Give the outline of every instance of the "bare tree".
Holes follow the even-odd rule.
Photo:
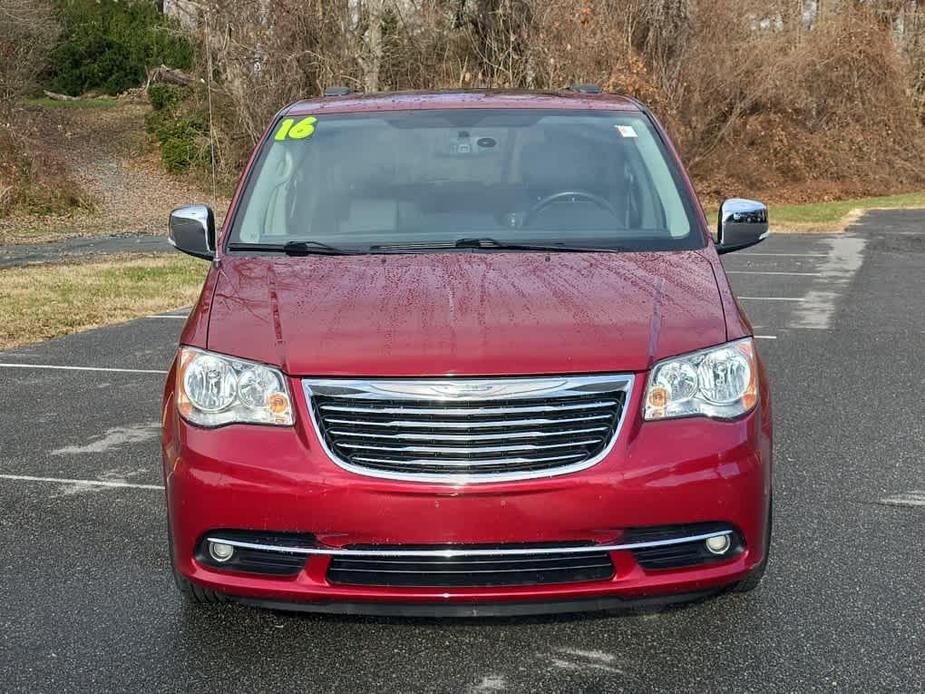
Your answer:
[[[198,0],[207,28],[199,43],[208,46],[215,69],[206,71],[216,103],[216,135],[224,161],[236,166],[260,135],[272,114],[286,101],[319,94],[326,85],[341,84],[368,90],[482,87],[557,89],[576,82],[597,82],[606,90],[626,92],[650,104],[670,128],[694,174],[712,190],[727,187],[716,172],[734,170],[754,188],[776,179],[782,187],[818,174],[842,181],[857,194],[872,192],[877,185],[893,185],[892,173],[913,185],[925,179],[925,138],[915,120],[925,116],[925,0],[549,0]],[[891,167],[863,168],[864,157],[890,159]]]
[[[4,0],[0,6],[0,110],[8,111],[17,100],[30,89],[37,74],[44,68],[45,60],[57,34],[57,27],[49,4],[44,0]]]
[[[363,39],[359,54],[359,61],[363,72],[362,79],[366,91],[373,92],[380,90],[380,73],[383,56],[383,39],[382,24],[385,5],[384,0],[367,0],[363,3],[355,2],[357,15],[361,14],[360,10],[364,10],[366,27],[362,35]]]

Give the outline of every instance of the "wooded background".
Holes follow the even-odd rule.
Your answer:
[[[736,194],[763,195],[773,201],[806,201],[925,188],[925,2],[921,0],[193,0],[122,1],[122,7],[143,6],[167,14],[145,49],[150,64],[170,57],[193,80],[178,92],[162,96],[164,106],[148,125],[182,167],[210,160],[214,144],[218,175],[233,176],[274,113],[289,101],[319,95],[325,87],[339,83],[364,91],[446,88],[558,89],[577,82],[596,82],[607,90],[630,94],[649,104],[673,135],[704,199]],[[115,0],[4,0],[0,15],[0,101],[5,112],[38,81],[62,79],[64,60],[93,62],[91,41],[64,52],[59,45],[79,18]],[[188,41],[188,56],[165,45],[165,34]],[[121,49],[120,39],[113,39],[102,55]]]

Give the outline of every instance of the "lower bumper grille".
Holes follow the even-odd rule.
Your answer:
[[[351,471],[381,477],[426,481],[469,482],[522,479],[576,471],[593,465],[607,453],[618,433],[633,380],[631,375],[478,379],[352,381],[335,379],[302,381],[320,436],[333,460]]]
[[[614,576],[614,568],[608,552],[590,550],[585,553],[506,557],[406,558],[354,557],[333,557],[328,572],[328,580],[336,584],[400,587],[487,587],[554,584],[606,580]]]

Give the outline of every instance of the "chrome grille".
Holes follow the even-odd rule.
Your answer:
[[[329,454],[336,463],[355,472],[374,476],[425,481],[484,482],[546,476],[580,470],[595,464],[608,452],[616,437],[633,381],[632,375],[486,379],[400,380],[355,381],[335,379],[302,381],[314,422]]]

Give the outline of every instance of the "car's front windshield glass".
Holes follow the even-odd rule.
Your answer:
[[[230,233],[231,248],[239,249],[251,244],[278,246],[293,242],[309,242],[357,252],[420,251],[451,247],[464,238],[463,246],[473,247],[471,239],[489,240],[493,246],[512,244],[624,250],[670,250],[699,248],[704,246],[689,199],[657,133],[644,114],[620,111],[447,109],[283,117],[276,123],[255,164]]]

